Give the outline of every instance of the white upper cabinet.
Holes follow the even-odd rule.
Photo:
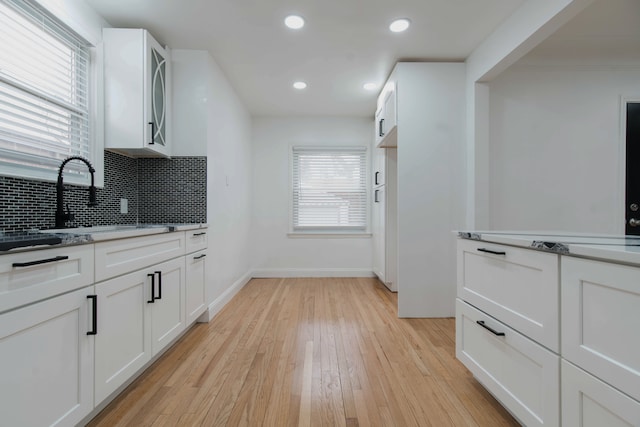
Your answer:
[[[170,95],[171,83],[170,54],[168,48],[164,48],[144,29],[124,29],[104,28],[103,33],[104,48],[105,86],[105,148],[135,157],[167,157],[171,154],[170,145],[171,134],[170,117]]]
[[[397,121],[396,84],[394,80],[390,80],[385,85],[378,99],[377,108],[375,117],[376,131],[376,147],[397,147],[397,141],[396,135],[397,125]]]

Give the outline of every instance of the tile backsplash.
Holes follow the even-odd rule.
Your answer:
[[[97,189],[98,207],[87,208],[88,194],[87,188],[65,184],[65,202],[75,216],[74,226],[147,223],[206,223],[206,180],[207,157],[176,157],[169,159],[135,159],[105,151],[105,187]],[[56,205],[56,194],[55,183],[0,176],[0,229],[5,232],[27,230],[33,228],[53,228]],[[123,198],[128,200],[128,214],[120,214],[120,202]]]

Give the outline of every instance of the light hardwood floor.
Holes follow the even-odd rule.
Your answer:
[[[518,426],[516,422],[455,358],[455,319],[397,319],[397,297],[376,280],[365,278],[323,279],[254,279],[208,324],[198,324],[91,422],[91,426],[366,426]]]

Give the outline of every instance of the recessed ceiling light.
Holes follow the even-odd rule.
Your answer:
[[[364,89],[368,91],[372,91],[378,88],[378,85],[375,83],[371,83],[365,83],[363,86]]]
[[[398,19],[394,21],[390,24],[389,29],[393,32],[402,32],[408,29],[410,25],[410,20],[405,18],[401,18],[403,19]]]
[[[286,17],[284,21],[286,26],[292,29],[299,29],[303,27],[305,23],[304,19],[300,16],[296,15],[290,15]]]
[[[307,84],[305,82],[301,81],[297,81],[293,83],[293,87],[296,89],[301,90],[306,88],[307,86]]]

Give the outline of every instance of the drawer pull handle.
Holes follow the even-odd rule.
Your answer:
[[[88,295],[87,298],[92,300],[92,330],[87,332],[86,334],[89,335],[97,335],[97,295]]]
[[[155,295],[155,274],[147,274],[147,276],[151,278],[151,300],[148,300],[147,303],[154,303],[156,298]]]
[[[479,319],[476,323],[486,329],[492,333],[497,336],[505,336],[505,333],[503,332],[499,332],[490,327],[486,325],[484,321],[480,320]]]
[[[193,258],[194,260],[198,260],[203,258],[206,257],[206,254],[202,254]]]
[[[18,263],[14,263],[13,262],[12,267],[27,267],[42,264],[55,262],[63,260],[66,260],[70,257],[66,256],[57,256],[53,258],[52,258],[33,261],[29,262]]]
[[[495,251],[483,248],[477,248],[477,251],[488,253],[496,255],[506,255],[506,252],[502,251]]]
[[[161,300],[162,298],[162,272],[160,271],[155,271],[154,275],[155,274],[158,274],[158,296],[154,299]]]
[[[192,237],[200,236],[202,235],[206,235],[206,232],[199,232],[201,233],[196,233],[192,234]]]

